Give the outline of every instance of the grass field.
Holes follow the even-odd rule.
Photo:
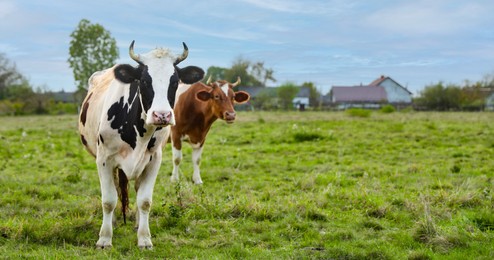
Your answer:
[[[354,117],[342,112],[260,112],[252,113],[242,112],[235,124],[215,123],[206,142],[201,168],[204,184],[200,186],[191,184],[191,150],[187,145],[181,169],[181,182],[174,184],[169,181],[172,167],[170,145],[166,146],[162,165],[155,189],[150,221],[154,250],[138,250],[133,217],[124,226],[120,210],[117,210],[117,225],[114,231],[113,248],[108,250],[94,249],[102,218],[98,177],[93,158],[83,149],[78,136],[75,116],[0,117],[0,258],[71,259],[151,259],[155,258],[182,259],[434,259],[494,259],[494,113],[402,113],[382,114],[374,111],[368,118]],[[135,209],[135,191],[131,196],[131,208]]]

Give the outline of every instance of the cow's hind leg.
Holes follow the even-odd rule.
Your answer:
[[[193,170],[194,170],[192,178],[195,184],[202,184],[203,182],[201,178],[200,171],[201,156],[202,156],[203,147],[200,143],[198,144],[192,144],[192,148],[193,148],[192,154]]]
[[[108,248],[112,246],[112,234],[113,228],[112,223],[114,210],[117,204],[118,198],[116,187],[114,181],[113,173],[113,169],[107,166],[105,167],[103,162],[98,164],[98,170],[100,182],[101,190],[102,203],[103,215],[103,219],[99,235],[99,239],[95,245],[99,248]]]
[[[145,169],[141,176],[137,180],[136,186],[137,194],[137,199],[136,199],[138,215],[138,230],[137,228],[138,246],[141,248],[146,249],[150,249],[153,247],[149,226],[149,215],[152,203],[152,197],[155,183],[161,162],[161,150],[159,150]]]

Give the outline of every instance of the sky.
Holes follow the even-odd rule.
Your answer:
[[[67,61],[69,57],[70,34],[75,30],[81,19],[100,24],[116,39],[120,54],[117,62],[137,65],[128,56],[128,47],[133,39],[136,53],[145,53],[157,47],[166,47],[178,54],[182,52],[182,41],[189,46],[189,56],[180,66],[197,65],[206,71],[209,66],[230,67],[239,57],[253,62],[262,61],[265,67],[273,69],[277,82],[267,84],[275,87],[288,82],[298,84],[311,81],[325,95],[332,86],[351,86],[369,83],[382,75],[389,76],[416,95],[428,85],[440,82],[455,84],[462,84],[467,80],[474,82],[494,73],[494,1],[488,0],[265,0],[183,0],[179,1],[161,0],[107,0],[62,1],[56,0],[0,0],[0,50],[34,86],[53,91],[74,91],[76,87],[71,69]]]

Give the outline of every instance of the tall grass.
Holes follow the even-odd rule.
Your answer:
[[[494,239],[494,201],[493,197],[494,115],[489,113],[375,113],[370,117],[356,119],[343,112],[239,113],[236,124],[215,123],[205,145],[201,169],[204,183],[201,187],[191,183],[191,149],[185,145],[181,183],[170,183],[171,165],[170,145],[165,146],[164,158],[154,193],[150,222],[155,248],[151,251],[139,251],[131,217],[125,226],[118,210],[112,250],[95,250],[102,215],[98,177],[93,158],[84,151],[76,132],[76,116],[0,117],[0,188],[2,192],[0,203],[0,254],[5,258],[90,258],[123,258],[230,259],[234,258],[265,259],[492,259]],[[135,210],[135,194],[130,193],[130,207]]]

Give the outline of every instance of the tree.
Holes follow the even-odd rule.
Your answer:
[[[280,100],[283,109],[288,110],[292,108],[292,102],[295,97],[299,91],[299,88],[292,83],[287,83],[277,88],[278,92],[278,96]]]
[[[446,111],[451,110],[459,110],[461,107],[461,101],[462,91],[459,86],[451,85],[446,86],[441,82],[433,85],[426,86],[424,90],[420,94],[419,98],[415,100],[416,105],[425,109],[432,110]]]
[[[266,86],[267,81],[269,80],[275,82],[276,82],[276,80],[273,76],[274,72],[272,69],[268,69],[264,68],[264,62],[257,62],[252,65],[251,73],[255,78],[261,82],[261,86]]]
[[[250,61],[246,60],[241,57],[238,57],[233,63],[232,67],[226,70],[225,73],[225,77],[224,79],[230,82],[234,82],[237,80],[237,76],[241,78],[242,84],[244,86],[260,86],[261,84],[262,83],[249,73],[249,68],[251,65]]]
[[[112,38],[110,32],[104,29],[104,27],[98,24],[91,24],[91,22],[85,19],[82,19],[75,30],[70,35],[71,39],[69,51],[70,56],[68,61],[73,71],[74,78],[78,89],[87,89],[87,81],[94,72],[108,68],[114,65],[119,56],[116,40]]]
[[[264,68],[264,62],[258,62],[254,63],[239,56],[233,63],[232,67],[224,70],[223,79],[231,82],[235,82],[237,80],[237,76],[241,78],[243,86],[266,86],[266,82],[269,80],[275,82],[276,80],[273,76],[274,72],[272,69],[268,69]],[[210,68],[214,79],[222,79],[214,77],[217,67],[210,67],[208,70],[209,74]]]
[[[207,74],[206,72],[207,77],[203,80],[207,80],[211,75],[212,80],[226,79],[225,78],[225,74],[227,69],[225,68],[214,66],[212,66],[207,69]]]
[[[10,89],[15,87],[29,85],[27,81],[16,69],[16,65],[9,60],[3,53],[0,53],[0,100],[12,97],[11,96],[11,92],[16,90]]]

